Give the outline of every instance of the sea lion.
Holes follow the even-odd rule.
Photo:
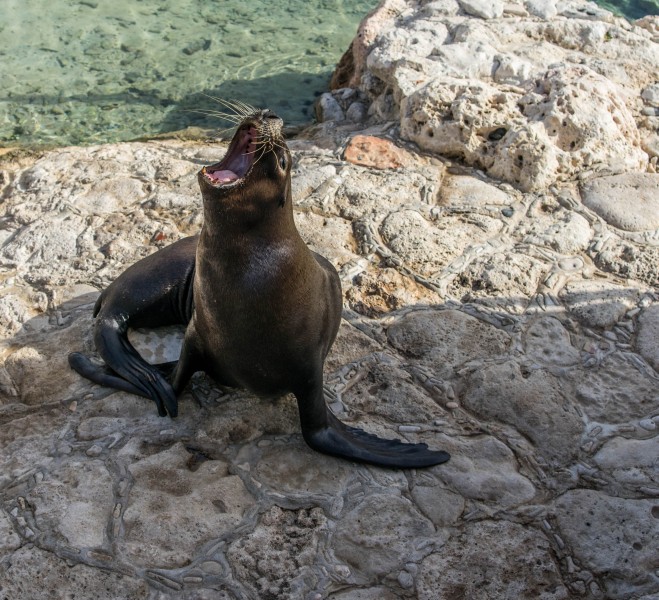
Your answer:
[[[224,158],[218,163],[201,169],[197,176],[203,199],[204,221],[199,236],[182,239],[131,266],[102,293],[95,306],[94,342],[107,366],[97,366],[79,352],[68,355],[71,367],[92,381],[154,399],[160,415],[177,416],[177,397],[195,371],[204,370],[219,384],[245,388],[263,397],[293,392],[297,400],[303,437],[311,448],[335,456],[387,467],[424,467],[448,461],[447,452],[429,450],[426,445],[383,439],[343,424],[326,407],[323,392],[323,364],[338,331],[343,308],[339,276],[329,261],[308,249],[294,223],[291,190],[291,156],[282,136],[283,121],[270,110],[255,110],[243,116]],[[143,360],[127,339],[128,328],[161,326],[178,323],[187,325],[180,359],[175,365],[151,366]]]

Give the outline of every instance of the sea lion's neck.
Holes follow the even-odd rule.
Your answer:
[[[238,209],[217,210],[217,200],[211,199],[204,199],[204,222],[200,236],[200,244],[207,247],[212,246],[215,252],[244,253],[250,253],[253,247],[261,249],[265,246],[298,244],[301,240],[294,222],[292,206],[290,199],[282,205],[278,204],[273,204],[266,208],[245,204]]]

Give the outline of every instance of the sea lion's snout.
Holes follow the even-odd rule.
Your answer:
[[[283,121],[279,116],[269,109],[262,109],[254,112],[246,116],[240,124],[223,159],[214,165],[202,168],[199,174],[200,184],[209,186],[215,189],[232,188],[239,185],[249,173],[253,166],[276,148],[281,148],[283,143],[282,133]]]

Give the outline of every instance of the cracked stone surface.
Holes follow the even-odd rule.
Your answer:
[[[585,3],[532,0],[503,3],[389,0],[362,25],[365,36],[354,42],[359,93],[340,95],[370,102],[368,122],[320,123],[289,142],[294,159],[293,190],[297,225],[310,246],[330,259],[341,275],[345,301],[342,327],[325,367],[326,400],[339,419],[382,436],[403,438],[451,452],[451,461],[429,469],[398,471],[360,465],[314,453],[302,441],[294,397],[261,400],[243,391],[219,387],[199,373],[181,396],[178,419],[160,419],[150,401],[95,385],[69,370],[65,356],[74,349],[93,354],[91,311],[100,290],[136,260],[200,228],[202,216],[196,176],[199,165],[218,161],[226,147],[218,143],[163,140],[3,155],[0,167],[0,598],[74,598],[371,600],[461,598],[650,600],[659,594],[656,541],[659,536],[659,239],[655,163],[637,142],[655,122],[641,110],[653,101],[650,48],[656,49],[656,18],[631,25]],[[130,332],[133,343],[152,363],[177,359],[182,328]],[[439,107],[431,143],[409,144],[414,104]],[[514,145],[538,152],[534,172],[496,170]],[[604,79],[600,101],[615,108],[598,139],[585,132],[605,109],[584,99]],[[413,83],[409,61],[423,67],[439,62],[433,81]],[[525,98],[513,121],[489,123]],[[500,143],[489,165],[469,158]],[[563,125],[551,119],[577,105],[581,113]],[[526,76],[540,78],[536,91],[519,91]],[[579,60],[585,88],[572,97]],[[439,146],[461,143],[450,159]],[[561,63],[545,78],[548,58]],[[478,151],[478,131],[491,137]]]

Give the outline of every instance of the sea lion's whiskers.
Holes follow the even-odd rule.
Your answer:
[[[236,124],[240,123],[243,119],[239,116],[221,112],[217,111],[203,110],[189,109],[185,109],[184,112],[194,113],[206,116],[218,117]]]
[[[251,109],[245,106],[242,106],[235,101],[231,101],[227,100],[204,93],[202,94],[221,104],[225,107],[233,111],[238,115],[242,117],[247,117],[256,112],[255,109]]]

